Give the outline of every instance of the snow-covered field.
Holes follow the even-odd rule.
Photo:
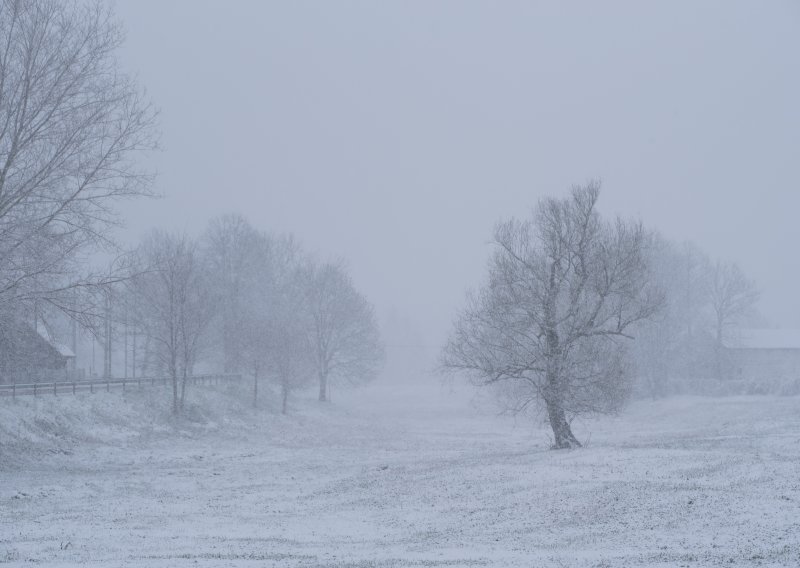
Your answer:
[[[223,400],[230,407],[190,423],[168,423],[149,393],[110,394],[16,402],[0,399],[0,448],[0,563],[69,566],[359,566],[800,566],[800,399],[795,397],[685,398],[635,403],[621,416],[581,422],[575,430],[588,446],[576,451],[548,451],[547,429],[528,420],[499,417],[469,393],[435,385],[378,385],[338,395],[332,404],[321,406],[308,397],[295,402],[289,417],[237,407],[229,395]],[[28,444],[39,448],[35,459],[15,460],[9,453]],[[150,420],[133,431],[126,423],[131,419]],[[74,432],[62,439],[55,435],[62,426]],[[212,393],[204,391],[197,404],[209,403]],[[69,425],[47,422],[54,413]],[[9,425],[26,419],[26,428]]]

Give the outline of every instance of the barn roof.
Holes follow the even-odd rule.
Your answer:
[[[738,332],[724,342],[725,347],[733,349],[795,349],[800,350],[800,329],[745,329]]]
[[[46,341],[51,346],[63,357],[68,358],[74,358],[75,354],[71,348],[62,343],[55,341],[49,331],[42,326],[37,326],[37,331],[40,337]]]
[[[61,343],[51,342],[54,348],[58,351],[61,356],[68,358],[74,358],[75,354],[71,348]]]

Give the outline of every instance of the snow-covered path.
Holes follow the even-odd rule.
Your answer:
[[[74,455],[54,457],[26,470],[0,473],[0,562],[64,566],[369,566],[800,566],[800,399],[751,397],[717,400],[690,398],[635,403],[623,416],[581,423],[576,430],[590,444],[580,451],[548,452],[546,430],[474,409],[466,396],[445,389],[377,386],[344,395],[323,409],[311,400],[301,401],[294,417],[271,419],[240,432],[221,431],[198,437],[165,438],[115,447],[76,448]]]

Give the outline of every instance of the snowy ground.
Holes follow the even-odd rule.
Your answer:
[[[289,418],[243,410],[227,425],[208,418],[203,426],[153,423],[132,436],[123,423],[149,404],[144,395],[95,394],[93,411],[110,404],[108,429],[92,438],[91,429],[64,442],[67,453],[44,451],[31,463],[8,461],[0,473],[0,562],[64,566],[336,566],[800,566],[800,398],[748,397],[721,399],[685,398],[633,404],[623,416],[583,422],[575,430],[589,445],[578,451],[547,451],[547,429],[477,409],[468,395],[437,387],[376,386],[342,395],[323,408],[309,399],[297,401]],[[0,422],[27,412],[40,421],[58,405],[68,406],[72,417],[88,399],[63,398],[23,403],[0,400]]]

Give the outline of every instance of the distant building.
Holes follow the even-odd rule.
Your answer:
[[[53,342],[46,333],[38,332],[28,324],[17,322],[12,325],[0,325],[0,382],[5,383],[49,382],[66,379],[75,366],[75,353],[67,347]]]
[[[731,378],[755,382],[767,382],[800,378],[800,330],[749,329],[740,331],[734,336],[724,342],[726,367]]]

